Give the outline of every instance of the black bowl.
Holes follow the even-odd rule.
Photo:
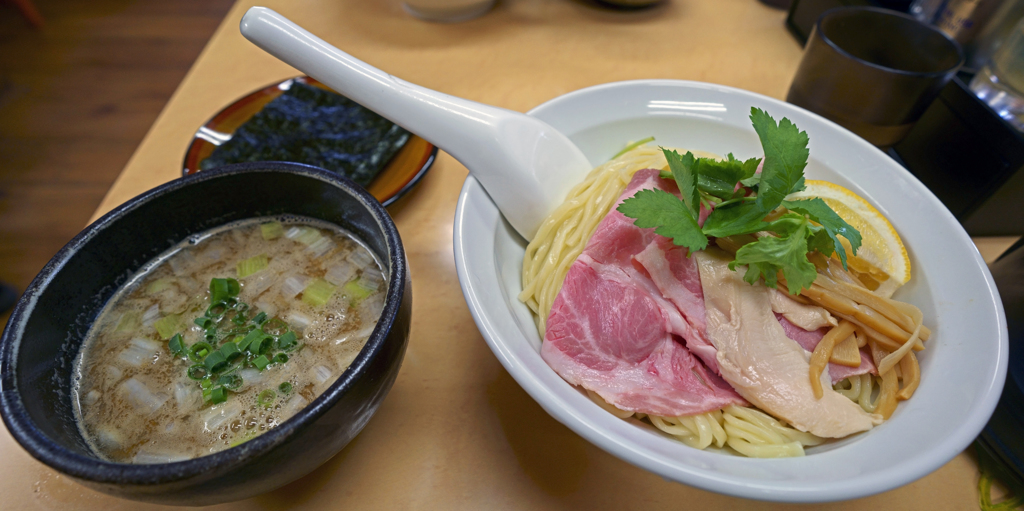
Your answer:
[[[396,228],[387,212],[375,199],[352,181],[321,169],[298,164],[257,162],[234,165],[178,179],[149,191],[116,208],[81,232],[44,267],[16,306],[0,342],[0,414],[13,437],[36,459],[93,489],[121,497],[166,504],[203,505],[236,500],[275,489],[310,472],[341,450],[367,423],[395,381],[407,345],[411,313],[411,286],[405,254]],[[88,448],[74,421],[71,398],[72,363],[90,326],[115,290],[144,264],[188,236],[235,220],[287,213],[311,217],[337,224],[360,237],[387,264],[390,280],[382,316],[362,351],[332,386],[299,413],[276,428],[234,448],[187,461],[146,465],[119,464],[103,461]]]

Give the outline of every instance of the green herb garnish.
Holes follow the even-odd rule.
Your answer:
[[[669,172],[662,172],[662,178],[673,178],[679,188],[681,198],[661,190],[641,190],[618,206],[618,211],[635,220],[634,224],[642,228],[654,228],[657,234],[671,238],[675,244],[693,251],[704,250],[712,238],[758,233],[769,233],[739,248],[730,269],[743,264],[749,266],[743,280],[753,284],[762,278],[768,287],[776,287],[779,271],[785,277],[790,292],[796,294],[811,286],[817,275],[816,268],[807,257],[809,252],[816,251],[827,257],[836,252],[846,268],[846,253],[838,236],[846,238],[855,254],[861,243],[861,235],[820,199],[785,201],[788,195],[804,189],[804,170],[809,156],[807,135],[785,117],[778,123],[763,110],[752,108],[750,118],[761,142],[765,156],[762,173],[754,174],[760,159],[738,160],[730,153],[725,160],[699,158],[688,152],[684,155],[662,149],[669,164]],[[702,227],[698,223],[702,207],[706,210],[713,208]]]

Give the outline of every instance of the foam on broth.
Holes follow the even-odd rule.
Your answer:
[[[97,454],[111,461],[129,463],[155,463],[194,458],[239,444],[283,423],[327,389],[355,358],[377,323],[386,295],[387,277],[375,255],[352,234],[332,224],[307,218],[252,218],[190,237],[145,266],[108,302],[86,337],[74,367],[73,402],[80,431]],[[300,347],[289,353],[287,362],[270,364],[262,371],[255,367],[235,369],[243,383],[218,405],[205,401],[199,381],[188,378],[187,370],[197,362],[173,354],[153,324],[174,313],[181,319],[179,332],[187,347],[204,340],[205,330],[192,321],[205,313],[210,303],[208,287],[212,278],[235,278],[241,284],[237,299],[249,305],[249,317],[261,312],[284,321],[297,336]],[[324,306],[314,306],[302,299],[305,286],[319,278],[338,286]],[[237,262],[266,253],[269,265],[253,275],[239,278],[236,269]],[[279,221],[287,235],[265,240],[260,224]],[[257,396],[268,389],[277,395],[270,404],[259,404]],[[291,392],[282,392],[281,383],[291,383]],[[360,285],[358,294],[345,284]],[[211,343],[215,349],[229,340]],[[321,235],[314,240],[310,228]]]

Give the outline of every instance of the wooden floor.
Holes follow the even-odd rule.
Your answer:
[[[0,279],[22,292],[39,270],[66,243],[80,231],[234,1],[231,0],[34,0],[46,23],[42,30],[32,29],[11,3],[0,0]],[[5,324],[9,313],[0,316],[0,325]]]

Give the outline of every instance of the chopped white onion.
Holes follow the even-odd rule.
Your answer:
[[[296,394],[289,399],[284,404],[281,411],[281,417],[282,421],[289,418],[297,413],[308,404],[307,400],[299,394]]]
[[[103,394],[97,390],[93,389],[86,394],[84,398],[84,403],[87,405],[92,405],[99,401],[100,398]]]
[[[152,340],[144,339],[132,339],[126,349],[119,354],[118,359],[127,364],[134,367],[140,367],[144,362],[152,360],[161,348],[161,344]]]
[[[368,269],[363,271],[361,278],[361,284],[362,286],[375,291],[380,289],[384,281],[383,274],[375,270]]]
[[[201,393],[196,389],[194,384],[183,382],[175,382],[174,395],[178,407],[183,411],[188,411],[197,409],[202,405]]]
[[[301,226],[299,227],[292,227],[285,233],[285,237],[299,242],[307,246],[311,245],[318,241],[322,236],[319,230],[305,226]]]
[[[126,401],[144,415],[150,415],[159,409],[171,397],[165,394],[153,392],[141,382],[131,377],[121,385],[120,389]]]
[[[221,426],[237,417],[242,411],[242,405],[236,400],[229,400],[229,401],[213,407],[207,410],[203,417],[205,428],[207,432],[214,432]]]
[[[281,287],[281,294],[286,298],[293,298],[303,291],[306,287],[310,279],[302,275],[292,275],[285,279]]]
[[[383,308],[384,297],[384,293],[377,293],[370,296],[359,303],[358,310],[359,316],[365,320],[371,319],[375,322],[380,315]]]
[[[242,385],[236,390],[240,392],[254,385],[262,383],[265,378],[264,373],[254,368],[246,368],[241,370],[237,374],[242,380]]]
[[[154,304],[146,310],[141,318],[143,325],[148,326],[152,326],[154,322],[158,320],[160,316],[160,311],[159,304]]]
[[[214,242],[208,245],[207,248],[196,256],[196,261],[199,266],[197,268],[204,268],[222,260],[226,256],[227,251],[226,247],[221,243]]]
[[[353,278],[357,272],[357,267],[346,262],[341,262],[329,267],[325,275],[324,279],[331,283],[339,286],[345,284]]]
[[[289,325],[293,329],[300,332],[309,326],[313,320],[310,316],[298,311],[293,310],[286,314],[284,319]]]
[[[364,249],[357,249],[348,255],[347,260],[349,261],[358,267],[365,267],[374,264],[374,260],[371,254]]]
[[[311,370],[311,375],[318,383],[322,384],[332,378],[333,372],[331,369],[326,366],[322,365],[318,365]]]
[[[376,325],[375,323],[357,331],[348,332],[334,342],[335,345],[339,345],[350,341],[361,340],[365,340],[371,335]]]
[[[256,307],[261,311],[266,313],[268,318],[275,316],[278,310],[277,306],[270,301],[261,299],[261,300],[255,302]]]
[[[308,250],[310,251],[314,258],[318,258],[327,253],[335,247],[335,243],[328,237],[321,237],[311,244],[309,245]]]
[[[278,281],[279,276],[269,272],[260,272],[255,276],[245,280],[244,288],[248,296],[257,297]]]
[[[113,450],[121,448],[122,440],[121,433],[117,430],[104,427],[101,427],[97,429],[96,435],[98,446]]]
[[[122,369],[112,365],[107,365],[104,369],[107,380],[106,382],[107,386],[120,380],[123,375]]]
[[[192,251],[193,250],[185,249],[178,252],[168,259],[166,259],[176,277],[184,274],[191,273],[191,269],[196,264],[196,259]]]

